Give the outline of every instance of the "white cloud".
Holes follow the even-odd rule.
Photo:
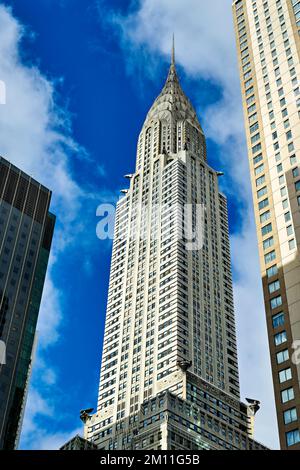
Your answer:
[[[135,69],[141,70],[140,63],[142,60],[144,73],[151,77],[155,54],[161,54],[169,59],[171,47],[172,34],[175,33],[176,51],[176,61],[190,77],[205,79],[219,87],[221,94],[220,99],[204,109],[199,105],[199,114],[207,137],[211,139],[222,147],[222,160],[225,171],[233,175],[237,183],[234,191],[244,198],[245,178],[249,171],[247,158],[243,157],[246,153],[240,88],[236,55],[235,50],[235,40],[231,8],[232,0],[216,0],[212,3],[204,3],[197,0],[188,0],[184,2],[180,0],[141,0],[139,9],[125,17],[114,11],[107,15],[108,21],[119,29],[123,46],[126,53],[126,62],[130,64],[128,68],[136,81]],[[145,59],[145,48],[151,53],[150,58]],[[248,193],[245,199],[249,199],[250,185],[246,184]],[[200,88],[198,103],[203,102]]]
[[[23,428],[22,430],[25,435],[31,436],[36,430],[36,425],[35,420],[37,416],[53,416],[54,411],[54,407],[45,400],[37,390],[32,389],[31,394],[31,400],[28,402],[23,424]]]
[[[98,165],[97,166],[97,172],[100,177],[105,177],[106,175],[106,170],[104,166],[105,165],[100,164]]]
[[[34,450],[57,450],[77,435],[82,436],[82,427],[76,428],[71,431],[67,432],[53,433],[55,434],[50,435],[46,433],[42,433],[35,442]]]
[[[145,49],[152,55],[159,53],[166,56],[170,56],[171,38],[174,31],[176,39],[176,59],[188,75],[210,81],[220,87],[221,97],[219,101],[199,111],[203,119],[202,123],[207,136],[220,146],[222,169],[232,177],[221,182],[226,193],[238,199],[241,206],[242,229],[232,239],[232,257],[235,271],[238,275],[234,287],[238,332],[239,355],[242,396],[260,399],[262,403],[262,409],[257,416],[256,438],[274,448],[278,448],[277,427],[274,406],[264,308],[260,275],[255,226],[251,208],[252,204],[249,171],[245,144],[239,80],[231,8],[232,0],[216,0],[212,3],[194,0],[140,0],[138,8],[125,17],[112,10],[108,16],[108,21],[119,28],[126,58],[131,73],[144,67],[145,72],[149,76],[145,55]],[[201,90],[197,102],[201,103]],[[153,65],[153,59],[148,62]],[[234,187],[229,185],[234,181]]]
[[[0,5],[0,69],[1,79],[6,83],[7,100],[6,105],[0,106],[0,150],[2,155],[20,167],[50,188],[55,188],[55,203],[59,203],[64,210],[63,214],[66,220],[75,215],[78,204],[82,191],[70,175],[69,166],[69,156],[82,150],[71,138],[70,121],[66,112],[56,106],[55,101],[55,84],[43,76],[35,65],[24,65],[20,52],[20,43],[24,30],[8,9]]]
[[[13,17],[10,9],[0,5],[0,79],[5,82],[7,97],[6,104],[0,107],[0,154],[42,183],[50,189],[54,189],[52,209],[59,209],[59,215],[61,231],[56,230],[56,242],[53,249],[52,261],[58,251],[62,250],[71,236],[71,223],[74,219],[78,210],[83,195],[83,191],[74,180],[69,169],[70,157],[76,154],[84,154],[84,150],[72,139],[69,116],[67,112],[55,105],[55,84],[43,76],[36,66],[23,63],[20,44],[22,37],[25,33],[24,27]],[[57,338],[57,329],[60,319],[59,293],[51,278],[51,262],[45,287],[42,309],[39,319],[40,341],[45,345],[54,342]]]
[[[43,297],[43,302],[41,308],[41,314],[37,329],[38,331],[38,341],[41,348],[46,348],[50,345],[54,344],[57,340],[59,336],[58,330],[62,317],[60,300],[61,296],[60,290],[54,285],[51,275],[48,275],[45,281]]]
[[[77,434],[82,435],[82,427],[77,427],[68,431],[62,432],[54,432],[50,434],[48,430],[43,427],[43,424],[39,423],[40,418],[52,418],[54,421],[58,419],[58,413],[62,414],[60,409],[59,411],[54,399],[51,401],[50,399],[46,400],[42,396],[36,389],[32,388],[31,391],[31,398],[28,402],[22,430],[22,449],[41,450],[57,450]]]
[[[71,121],[68,112],[57,105],[57,87],[59,81],[50,80],[41,73],[38,67],[23,60],[22,49],[22,37],[31,33],[13,16],[12,10],[0,3],[0,80],[6,84],[6,104],[0,106],[0,154],[53,191],[52,210],[59,215],[59,223],[56,228],[54,241],[45,284],[38,324],[38,347],[36,365],[33,370],[33,383],[30,389],[24,421],[22,445],[40,448],[66,438],[63,434],[49,437],[45,429],[40,428],[39,417],[43,416],[54,417],[55,404],[47,387],[55,383],[57,373],[44,364],[44,351],[59,339],[59,328],[62,318],[62,295],[54,280],[53,274],[57,258],[83,228],[83,221],[78,222],[76,218],[84,199],[95,197],[83,190],[76,182],[72,175],[70,168],[71,158],[89,158],[85,150],[78,145],[72,137]]]
[[[222,99],[208,111],[208,119],[204,119],[208,135],[223,142],[230,136],[242,131],[240,96],[236,57],[232,52],[235,46],[235,42],[231,9],[231,0],[216,0],[212,3],[204,3],[197,0],[188,0],[184,2],[180,0],[141,0],[139,9],[128,16],[123,17],[117,13],[111,14],[110,20],[121,28],[125,46],[141,48],[146,45],[153,54],[158,52],[169,58],[170,54],[172,33],[175,33],[176,47],[176,62],[183,66],[187,74],[196,77],[200,76],[222,87]],[[130,56],[125,58],[130,61]]]

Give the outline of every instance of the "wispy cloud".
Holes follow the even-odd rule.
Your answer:
[[[82,427],[78,427],[66,432],[57,432],[49,433],[48,429],[44,428],[40,422],[41,418],[52,418],[53,420],[57,420],[58,409],[57,408],[57,403],[51,401],[50,399],[46,400],[42,396],[37,390],[33,389],[31,392],[31,398],[28,403],[23,425],[23,440],[22,444],[24,448],[28,448],[34,450],[58,450],[60,447],[77,434],[82,435]]]
[[[147,49],[153,55],[159,53],[169,58],[172,34],[175,33],[176,43],[176,62],[181,65],[189,76],[208,80],[212,83],[221,87],[221,99],[210,108],[210,119],[205,118],[205,127],[211,123],[211,137],[221,142],[225,139],[243,131],[241,115],[239,84],[236,57],[233,52],[235,45],[231,7],[231,0],[215,0],[212,5],[194,0],[189,0],[183,3],[179,0],[141,0],[138,8],[127,16],[123,16],[115,10],[108,12],[106,18],[120,30],[123,45],[126,49],[126,62],[133,62],[131,69],[139,67],[138,62],[143,61],[143,68],[147,73],[153,69],[153,63],[144,60]],[[139,50],[139,55],[129,55],[133,51]],[[226,112],[226,120],[222,119]],[[213,125],[217,125],[217,130]]]
[[[218,147],[222,167],[227,175],[222,182],[222,188],[229,197],[234,197],[240,208],[240,230],[232,239],[233,262],[236,275],[234,290],[237,316],[241,382],[243,396],[249,395],[262,400],[263,406],[257,418],[256,438],[274,448],[278,447],[276,425],[263,300],[257,251],[256,233],[253,219],[250,181],[244,133],[240,91],[231,8],[231,0],[216,0],[212,2],[201,2],[194,0],[140,0],[126,16],[113,9],[107,12],[106,19],[112,28],[117,29],[128,65],[128,71],[136,81],[135,69],[151,77],[157,70],[153,65],[154,59],[145,62],[145,57],[159,55],[169,57],[172,33],[175,33],[177,63],[181,65],[188,76],[206,81],[218,87],[220,98],[201,111],[202,121],[207,137],[211,138]],[[200,89],[198,103],[202,102]]]
[[[7,97],[6,104],[0,107],[0,153],[6,158],[49,188],[54,190],[52,208],[59,216],[58,232],[55,237],[59,243],[55,243],[50,271],[54,263],[56,255],[67,243],[67,236],[71,234],[70,225],[74,221],[83,197],[84,193],[72,176],[70,169],[70,159],[77,155],[87,154],[72,138],[70,117],[66,111],[56,105],[55,90],[55,83],[43,76],[36,66],[22,63],[21,41],[27,30],[14,18],[10,9],[0,5],[0,68],[1,78],[6,84]],[[56,337],[56,331],[51,340],[50,329],[55,328],[60,318],[59,295],[53,282],[48,275],[46,284],[43,307],[44,314],[40,316],[41,321],[39,327],[42,332],[42,341],[53,341]]]
[[[81,187],[76,181],[71,171],[72,159],[77,158],[91,161],[90,156],[72,137],[71,117],[68,110],[57,105],[57,90],[61,79],[53,80],[43,75],[37,66],[23,61],[22,46],[22,38],[31,33],[29,29],[24,27],[13,15],[12,10],[0,3],[0,79],[6,84],[6,104],[0,107],[0,154],[49,188],[53,190],[52,209],[57,215],[58,219],[38,323],[38,349],[26,411],[22,440],[22,447],[43,448],[55,445],[67,436],[63,433],[55,436],[49,435],[47,429],[40,426],[40,417],[46,416],[55,420],[55,399],[52,395],[51,386],[56,382],[56,373],[49,364],[45,365],[44,355],[46,350],[58,341],[60,328],[63,317],[62,310],[62,293],[54,280],[57,260],[83,230],[84,222],[78,215],[84,202],[91,199],[96,207],[96,195]]]

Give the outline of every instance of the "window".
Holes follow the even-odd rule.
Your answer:
[[[280,190],[281,196],[284,197],[286,195],[287,191],[286,192],[286,187],[282,187]]]
[[[279,380],[281,384],[292,379],[292,375],[291,368],[288,368],[284,370],[279,372]]]
[[[260,174],[264,171],[264,164],[261,165],[256,168],[255,169],[255,174],[256,176]]]
[[[287,340],[287,335],[286,330],[275,335],[274,338],[275,345],[278,346],[286,342]]]
[[[254,154],[261,150],[261,145],[260,143],[256,145],[252,148],[252,153]]]
[[[299,443],[300,441],[300,432],[298,429],[286,433],[287,446],[289,447]]]
[[[270,278],[276,275],[277,275],[278,271],[277,265],[275,265],[273,266],[268,269],[267,270],[267,277]]]
[[[257,192],[257,197],[260,198],[265,195],[267,194],[267,187],[265,187],[261,189]]]
[[[290,236],[293,234],[293,226],[291,225],[287,227],[287,235]]]
[[[291,220],[291,216],[290,212],[288,212],[284,214],[285,222],[289,222]]]
[[[290,239],[288,243],[289,243],[289,249],[292,250],[296,248],[296,244],[295,239]]]
[[[295,178],[299,176],[299,168],[297,167],[298,168],[294,168],[292,172],[293,173],[293,177]]]
[[[300,179],[299,181],[295,183],[295,189],[297,192],[300,191]]]
[[[270,284],[269,283],[268,289],[269,287],[269,293],[271,294],[275,292],[280,289],[280,282],[281,281],[277,280],[276,281]]]
[[[267,225],[262,228],[262,236],[264,236],[272,232],[272,225],[271,223]]]
[[[284,312],[280,312],[272,317],[273,328],[277,328],[283,326],[285,322]]]
[[[278,296],[270,300],[271,308],[274,309],[275,309],[281,306],[282,304],[282,297],[280,296]]]
[[[255,121],[257,120],[257,113],[255,113],[249,117],[249,122],[250,124]]]
[[[290,409],[285,411],[284,414],[284,422],[286,425],[291,423],[297,421],[298,417],[296,408],[292,408]]]
[[[260,140],[260,134],[258,133],[256,134],[255,135],[251,137],[251,143],[254,144]]]
[[[246,100],[247,104],[248,105],[252,104],[255,100],[255,96],[253,95],[251,96]],[[246,59],[242,59],[247,62],[248,60],[248,56]]]
[[[264,183],[265,181],[265,175],[262,176],[256,180],[256,185],[257,187]],[[300,182],[299,183],[300,185]],[[299,188],[300,190],[300,187]]]
[[[260,222],[262,223],[266,221],[270,218],[270,211],[268,211],[264,212],[263,214],[261,214],[260,218]]]
[[[254,165],[258,164],[261,160],[262,162],[263,157],[262,154],[260,154],[256,156],[253,160]]]
[[[250,130],[251,135],[252,133],[259,129],[259,126],[257,121],[255,124],[251,125]]]
[[[286,102],[285,98],[282,98],[280,101],[281,108],[282,107],[286,105]]]
[[[281,364],[289,360],[289,353],[288,349],[286,349],[276,354],[277,362],[277,364]]]
[[[259,203],[259,210],[261,210],[265,208],[269,205],[269,199],[267,198],[265,199],[260,202]]]
[[[263,241],[263,249],[266,250],[270,248],[274,245],[274,238],[272,237],[269,238]]]
[[[276,255],[275,251],[273,251],[265,255],[265,263],[267,264],[275,260],[276,259]],[[274,308],[276,308],[275,306]]]
[[[283,390],[281,393],[282,404],[283,403],[285,403],[294,399],[294,390],[291,386],[291,388]]]

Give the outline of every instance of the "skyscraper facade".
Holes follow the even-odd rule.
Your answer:
[[[295,348],[299,348],[300,332],[300,260],[299,256],[300,236],[300,73],[299,55],[300,51],[300,2],[296,0],[235,0],[233,7],[247,140],[259,250],[271,360],[281,446],[284,449],[300,449],[300,364],[295,353]]]
[[[26,397],[38,316],[49,256],[55,222],[55,218],[49,211],[51,192],[36,181],[8,162],[0,156],[0,337],[1,345],[5,347],[5,354],[2,354],[0,369],[0,449],[13,449],[17,446]]]
[[[253,420],[257,404],[246,405],[240,402],[240,398],[227,210],[226,198],[219,190],[218,179],[220,175],[207,164],[205,137],[195,111],[180,85],[175,65],[175,53],[173,49],[171,66],[163,90],[150,109],[138,140],[135,173],[126,176],[130,179],[130,186],[117,205],[104,341],[97,412],[92,416],[89,410],[83,411],[81,417],[85,424],[85,438],[102,449],[264,449],[263,445],[253,441]]]

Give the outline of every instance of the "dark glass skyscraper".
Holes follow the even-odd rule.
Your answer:
[[[1,356],[0,373],[0,449],[12,449],[16,447],[18,441],[26,395],[26,391],[31,365],[33,348],[39,311],[48,262],[55,221],[55,217],[48,211],[52,194],[49,190],[1,157],[0,158],[0,339],[2,347],[5,346],[6,354]]]

